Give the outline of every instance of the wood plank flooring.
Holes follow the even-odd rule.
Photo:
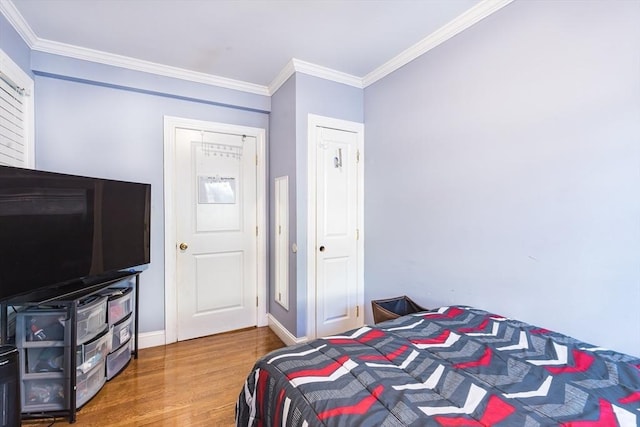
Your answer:
[[[108,382],[98,394],[78,412],[76,426],[83,426],[230,426],[234,425],[235,402],[250,370],[257,359],[268,352],[285,346],[281,340],[267,327],[253,328],[191,340],[154,348],[141,349],[137,360],[132,360],[128,366],[120,375]],[[51,424],[50,420],[24,420],[22,426],[46,426]],[[57,418],[56,425],[68,424],[68,419]]]

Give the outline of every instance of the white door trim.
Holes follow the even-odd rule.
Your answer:
[[[266,226],[266,133],[265,129],[167,116],[164,116],[164,225],[165,241],[164,246],[165,258],[165,344],[177,342],[177,282],[176,249],[175,182],[175,128],[201,129],[213,132],[243,134],[256,137],[257,171],[257,210],[258,214],[257,223],[258,227],[257,246],[257,293],[258,297],[257,326],[268,326],[268,321],[266,309],[267,289],[266,267],[267,263]]]
[[[357,286],[360,323],[363,324],[364,314],[364,189],[364,124],[311,114],[308,114],[307,168],[308,191],[307,204],[307,325],[306,338],[310,340],[316,338],[316,245],[316,197],[317,175],[316,171],[317,149],[315,142],[317,140],[316,127],[322,127],[358,133],[358,149],[360,153],[360,158],[357,177],[358,181],[358,207],[357,220],[359,232],[359,238],[357,244]]]

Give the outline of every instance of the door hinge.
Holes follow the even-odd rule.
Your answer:
[[[360,150],[357,150],[356,155],[356,160],[358,164],[360,161]]]
[[[256,297],[256,307],[260,306],[259,305],[259,299],[260,298]]]
[[[360,234],[359,229],[356,229],[356,240],[359,240]]]
[[[359,305],[357,305],[356,308],[356,317],[359,317]]]
[[[278,227],[278,234],[281,235],[282,233],[282,227],[280,224]]]
[[[259,158],[257,154],[255,157],[255,165],[258,166],[259,160]]]
[[[259,230],[257,225],[256,228],[256,237],[259,236]]]
[[[281,293],[279,291],[278,296],[278,301],[282,301]]]

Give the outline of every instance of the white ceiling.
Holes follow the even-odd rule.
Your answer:
[[[361,78],[365,77],[458,18],[467,11],[480,3],[490,3],[496,0],[102,0],[0,0],[5,3],[4,9],[12,9],[35,38],[35,44],[85,48],[90,50],[264,86],[268,86],[293,58]]]

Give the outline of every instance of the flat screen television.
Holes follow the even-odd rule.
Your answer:
[[[144,265],[150,263],[150,184],[136,183],[71,175],[4,166],[0,166],[0,301],[45,288],[80,286],[94,278]]]

